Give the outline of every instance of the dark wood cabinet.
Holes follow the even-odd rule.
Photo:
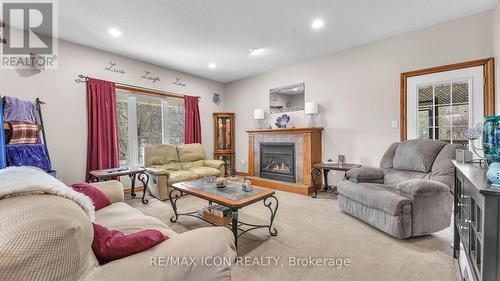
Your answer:
[[[214,159],[224,160],[226,169],[226,175],[231,176],[235,174],[235,117],[235,113],[222,112],[220,113],[213,113],[214,127]]]
[[[476,164],[465,164],[454,161],[455,168],[454,201],[454,257],[458,259],[463,280],[482,280],[480,281],[500,280],[500,261],[499,254],[500,238],[499,234],[500,228],[499,218],[500,206],[500,188],[492,187],[486,176],[487,170]]]

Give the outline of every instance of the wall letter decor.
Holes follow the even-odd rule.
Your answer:
[[[154,77],[150,76],[150,71],[144,70],[145,74],[140,77],[146,80],[150,80],[154,83],[158,81],[160,81],[160,80],[159,76]]]
[[[107,67],[103,68],[107,71],[113,72],[121,74],[125,74],[126,73],[125,71],[121,69],[117,69],[116,66],[118,64],[112,61],[109,61],[109,65]]]
[[[182,82],[181,83],[181,78],[176,77],[176,81],[173,82],[174,85],[180,86],[182,87],[186,87],[186,84]]]

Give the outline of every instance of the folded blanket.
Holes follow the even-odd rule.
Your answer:
[[[11,135],[9,140],[9,144],[34,144],[38,143],[39,129],[38,124],[34,124],[22,122],[11,122],[8,123],[11,130]]]
[[[34,123],[38,123],[38,112],[34,103],[29,101],[22,100],[14,97],[10,97],[6,96],[5,98],[4,111],[4,121],[7,122],[16,121],[21,122]]]
[[[45,144],[23,144],[19,145],[6,145],[6,150],[7,166],[32,166],[37,167],[43,170],[48,172],[52,170],[51,164],[47,148]]]
[[[34,167],[10,167],[0,170],[0,200],[11,197],[32,195],[37,194],[47,194],[59,196],[72,200],[81,207],[92,221],[94,221],[95,214],[94,205],[90,198],[81,193],[75,191],[58,180],[39,169]]]

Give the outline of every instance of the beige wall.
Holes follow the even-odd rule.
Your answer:
[[[493,12],[493,44],[495,60],[496,74],[496,93],[500,93],[500,1],[496,6]],[[500,116],[500,98],[496,98],[496,114]]]
[[[222,92],[223,84],[191,76],[153,65],[64,41],[59,41],[59,68],[55,70],[46,70],[36,74],[28,71],[0,70],[0,95],[8,95],[33,100],[38,96],[48,104],[43,107],[44,120],[48,139],[48,145],[54,168],[58,171],[58,177],[68,184],[85,179],[86,155],[87,136],[85,83],[75,83],[78,74],[82,74],[106,80],[117,81],[140,86],[150,87],[183,94],[201,96],[200,107],[202,127],[202,140],[209,156],[212,156],[213,144],[212,112],[222,111],[222,105],[218,106],[212,102],[211,97],[212,92]],[[108,72],[104,70],[110,60],[116,62],[119,68],[126,70],[125,75]],[[152,76],[160,76],[161,81],[154,84],[141,78],[145,69],[150,70]],[[175,77],[180,77],[187,86],[183,87],[174,85]]]
[[[225,88],[225,110],[237,113],[236,126],[237,171],[247,171],[248,145],[246,130],[253,125],[253,108],[269,109],[269,89],[299,82],[305,82],[305,101],[317,101],[320,105],[319,124],[324,127],[324,160],[345,153],[348,162],[356,162],[366,165],[377,165],[383,153],[390,143],[399,140],[399,129],[391,129],[391,120],[399,120],[399,109],[400,73],[413,70],[489,57],[493,56],[492,41],[492,12],[487,12],[361,46],[228,84]],[[292,113],[292,119],[295,126],[305,126],[307,118],[302,112]],[[267,116],[269,123],[274,123],[274,116],[271,121]]]
[[[59,177],[68,183],[83,180],[86,160],[86,128],[85,85],[73,82],[79,73],[106,80],[117,81],[191,95],[202,95],[201,106],[203,143],[210,157],[213,149],[213,131],[211,117],[212,112],[228,111],[237,113],[236,133],[237,171],[247,171],[248,144],[246,130],[254,127],[253,108],[266,109],[267,124],[273,124],[277,115],[269,116],[269,89],[305,81],[306,86],[305,101],[317,101],[320,105],[319,125],[324,127],[324,160],[340,154],[346,154],[349,162],[357,162],[367,165],[376,165],[389,143],[399,140],[399,129],[391,129],[391,120],[399,120],[399,73],[406,71],[493,56],[500,58],[500,4],[493,12],[488,12],[350,49],[224,85],[222,84],[109,53],[63,41],[59,42],[59,69],[33,73],[26,71],[0,70],[0,95],[9,95],[27,99],[42,98],[48,104],[43,108],[49,147],[54,167],[58,172]],[[307,125],[307,116],[301,111],[291,113],[293,125],[299,127]],[[111,59],[128,73],[122,75],[108,72],[103,69]],[[153,75],[159,75],[161,81],[153,84],[140,78],[146,68]],[[224,92],[222,105],[217,106],[211,102],[212,92]],[[181,77],[188,87],[174,86],[175,77]],[[497,99],[497,113],[500,107],[500,99]],[[496,71],[498,82],[500,71]]]

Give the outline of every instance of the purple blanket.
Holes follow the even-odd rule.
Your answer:
[[[7,122],[12,122],[12,121],[32,123],[38,123],[38,114],[34,103],[29,101],[22,100],[14,97],[10,97],[6,96],[5,98],[4,113],[4,121]]]
[[[52,170],[47,148],[44,144],[27,144],[25,145],[6,145],[6,149],[7,163],[8,166],[32,166],[40,168],[48,172]]]

